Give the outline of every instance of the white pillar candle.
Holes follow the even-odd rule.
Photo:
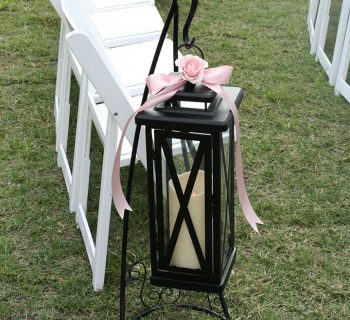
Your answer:
[[[199,170],[197,176],[191,196],[188,205],[188,209],[201,247],[204,257],[205,255],[205,202],[204,171]],[[183,220],[182,224],[170,265],[180,267],[192,269],[200,269],[200,265],[185,220]],[[180,206],[178,198],[172,180],[169,180],[168,187],[169,185],[169,223],[170,235],[171,235],[177,218]],[[183,193],[187,185],[190,174],[190,172],[187,172],[178,176]]]

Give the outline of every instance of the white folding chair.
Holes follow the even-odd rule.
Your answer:
[[[162,20],[152,0],[86,0],[80,3],[82,9],[89,13],[99,35],[104,41],[106,46],[118,46],[150,40],[158,39],[163,26]],[[60,0],[50,0],[53,6],[61,19],[61,25],[58,57],[55,99],[56,132],[58,127],[57,121],[60,110],[66,110],[70,107],[64,105],[65,98],[70,93],[70,67],[67,60],[68,58],[65,46],[65,36],[71,30],[65,21],[62,11]],[[72,66],[78,82],[80,82],[79,69],[77,65],[73,62]],[[59,146],[57,142],[56,152]],[[101,11],[99,8],[99,3],[101,6]],[[135,25],[134,21],[139,21]],[[110,6],[107,5],[110,1]]]
[[[79,204],[76,210],[76,221],[81,230],[93,273],[93,286],[95,291],[103,289],[108,239],[111,204],[111,184],[110,180],[117,143],[118,131],[118,125],[123,125],[126,121],[128,116],[140,105],[141,97],[131,97],[127,90],[117,75],[118,74],[101,44],[97,42],[93,45],[84,33],[74,32],[67,37],[68,44],[82,68],[82,78],[81,82],[77,126],[76,141],[74,155],[74,173],[83,177],[88,177],[90,161],[89,157],[90,147],[90,136],[92,119],[97,128],[105,133],[102,169],[102,176],[96,237],[96,245],[93,240],[86,217],[86,203],[88,179],[81,179],[84,185],[80,185],[78,190]],[[93,94],[88,89],[90,80],[105,103],[96,105]],[[132,140],[133,130],[133,125],[127,133],[127,138]]]
[[[335,94],[337,95],[341,94],[346,100],[350,102],[350,85],[348,82],[349,80],[348,75],[350,59],[350,20],[349,18],[346,27],[346,32],[340,61],[338,74],[337,77],[335,88]]]
[[[324,18],[322,20],[320,29],[319,40],[318,42],[316,56],[322,66],[325,70],[329,78],[330,85],[335,85],[337,77],[344,41],[350,10],[350,0],[343,0],[341,8],[336,8],[335,12],[339,11],[339,19],[336,38],[332,57],[328,57],[325,48],[327,39],[328,41],[333,39],[328,39],[329,21],[334,19],[337,17],[330,17],[331,5],[338,5],[340,3],[329,0],[325,0],[324,8],[325,12]],[[331,37],[335,35],[330,34]]]
[[[93,86],[97,80],[91,85],[84,74],[79,62],[72,53],[68,51],[68,61],[74,61],[79,68],[75,71],[80,73],[81,78],[78,116],[75,143],[73,170],[69,167],[66,151],[68,133],[69,111],[61,112],[59,145],[58,160],[61,165],[65,176],[65,180],[70,182],[70,209],[76,212],[76,221],[81,230],[93,273],[93,285],[95,290],[101,290],[103,286],[107,252],[109,225],[111,207],[110,172],[115,154],[118,131],[116,127],[111,128],[111,124],[105,104],[96,102],[96,96],[100,96],[99,100],[109,104],[105,100],[108,93],[102,94],[104,88],[96,90]],[[116,119],[118,123],[124,123],[124,119],[128,116],[133,108],[139,106],[145,82],[158,40],[155,40],[107,49],[91,23],[89,15],[83,12],[77,1],[63,0],[62,9],[66,23],[71,29],[78,30],[84,29],[99,50],[106,57],[110,69],[118,76],[119,98],[115,100],[114,113],[118,112]],[[104,146],[103,168],[101,176],[100,198],[96,237],[96,244],[94,243],[86,217],[90,164],[89,156],[91,121],[95,126]],[[166,40],[157,68],[157,72],[170,73],[173,69],[172,57],[173,47],[171,40]],[[130,156],[130,146],[123,149],[122,164],[128,165]],[[99,78],[109,90],[108,92],[115,90],[107,78],[98,73]],[[145,146],[141,143],[139,147],[138,157],[145,165]],[[96,61],[94,68],[100,68]],[[130,138],[131,128],[126,137]]]
[[[309,9],[307,21],[308,28],[310,40],[310,54],[314,55],[316,53],[318,41],[321,25],[323,14],[323,12],[324,0],[310,0],[309,5]]]
[[[158,40],[152,40],[130,45],[111,48],[106,49],[118,73],[129,93],[133,96],[139,95],[143,93],[145,82]],[[58,163],[62,169],[67,187],[70,197],[70,207],[71,211],[75,211],[77,204],[77,195],[75,191],[78,188],[73,188],[74,180],[67,158],[67,149],[69,117],[69,90],[64,88],[62,103],[63,108],[58,121],[57,145],[58,159]],[[93,23],[89,14],[84,11],[79,0],[74,1],[64,0],[61,2],[65,23],[72,30],[80,30],[85,32],[92,38],[94,42],[99,42],[103,47],[104,45]],[[157,72],[167,73],[173,70],[172,60],[168,57],[172,56],[173,47],[171,41],[167,39],[165,44],[157,66]],[[66,61],[69,61],[77,78],[80,78],[81,70],[73,55],[70,60],[67,55]],[[69,82],[70,78],[70,73],[65,73],[62,82]],[[101,102],[97,95],[95,95],[95,102]],[[94,90],[90,85],[89,90]],[[80,183],[76,179],[76,185]],[[104,140],[103,135],[100,140]]]

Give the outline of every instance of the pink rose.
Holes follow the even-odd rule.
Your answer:
[[[182,78],[194,84],[196,84],[202,81],[204,76],[204,71],[208,66],[208,62],[204,60],[197,56],[194,56],[189,54],[175,61],[175,65],[179,67],[179,71],[182,72]]]

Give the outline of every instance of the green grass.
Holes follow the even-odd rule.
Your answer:
[[[231,84],[245,88],[246,95],[240,112],[242,127],[242,142],[247,188],[254,207],[265,223],[259,235],[253,233],[237,208],[237,261],[226,291],[230,311],[234,319],[350,319],[350,106],[342,97],[335,97],[323,70],[310,54],[306,22],[308,1],[236,0],[202,0],[189,35],[196,36],[211,66],[230,63],[234,68]],[[74,217],[68,210],[68,199],[62,175],[56,164],[53,106],[59,31],[59,20],[47,0],[0,0],[0,319],[118,319],[121,223],[115,212],[112,217],[105,289],[99,294],[92,292],[91,271],[80,234],[75,226]],[[142,167],[137,165],[131,228],[134,240],[129,251],[140,256],[147,250],[146,195],[146,174]],[[91,176],[89,207],[89,221],[95,227],[102,146],[93,132],[92,154],[93,166]],[[210,319],[200,314],[186,311],[169,310],[167,318],[163,313],[155,314],[148,319]],[[131,289],[128,299],[129,313],[137,310],[140,303],[131,297],[136,295],[136,289]],[[160,11],[165,15],[169,1],[157,0]],[[73,116],[76,111],[77,89],[72,96]],[[182,15],[188,13],[187,0],[182,2]],[[125,179],[126,167],[122,172]]]

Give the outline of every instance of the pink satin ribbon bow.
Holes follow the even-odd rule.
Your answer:
[[[123,129],[117,151],[114,164],[112,176],[112,193],[115,206],[119,215],[123,218],[125,210],[132,211],[132,210],[125,197],[122,188],[120,178],[120,162],[122,145],[126,130],[131,120],[139,113],[169,99],[179,90],[183,88],[187,81],[182,78],[180,74],[171,74],[167,75],[163,74],[152,74],[147,78],[146,83],[151,94],[148,100],[136,111],[129,117]],[[257,224],[264,224],[257,215],[252,207],[247,194],[244,180],[242,159],[240,141],[240,130],[238,112],[236,105],[230,96],[221,85],[227,85],[230,80],[233,68],[230,66],[221,66],[219,67],[205,69],[203,80],[200,82],[218,94],[227,103],[233,115],[236,131],[236,147],[235,151],[237,190],[243,213],[246,219],[253,229],[259,233]]]

